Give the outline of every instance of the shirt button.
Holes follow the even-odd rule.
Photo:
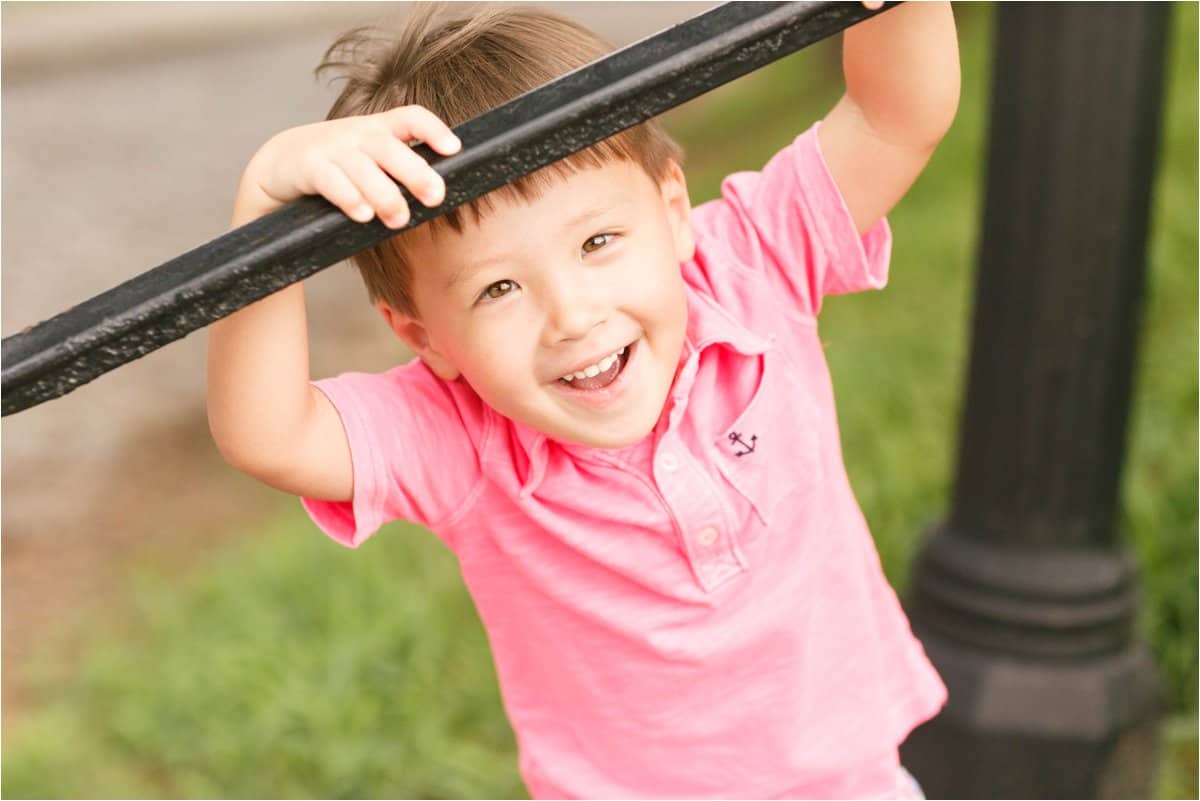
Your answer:
[[[710,546],[716,542],[719,537],[719,532],[714,527],[705,527],[699,534],[699,540],[702,545]]]
[[[659,456],[659,464],[664,470],[673,471],[677,469],[679,463],[677,458],[673,453],[665,452]]]

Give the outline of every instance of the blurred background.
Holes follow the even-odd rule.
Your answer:
[[[260,486],[224,465],[208,437],[204,408],[204,333],[198,332],[65,396],[2,421],[3,485],[3,796],[23,797],[524,797],[511,733],[502,711],[485,635],[448,552],[426,531],[395,523],[355,553],[326,541],[291,498]],[[403,18],[406,3],[5,3],[1,8],[3,334],[14,333],[226,231],[240,171],[259,145],[279,130],[322,118],[337,92],[311,76],[326,47],[347,27]],[[954,467],[981,204],[993,7],[959,5],[964,92],[958,120],[923,176],[890,217],[896,241],[887,291],[830,300],[822,314],[848,469],[891,580],[903,593],[912,557],[930,525],[947,514]],[[1156,789],[1159,798],[1197,798],[1197,5],[1174,7],[1140,346],[1119,522],[1143,579],[1140,634],[1153,648],[1167,685],[1167,714]],[[756,168],[831,106],[841,91],[838,43],[827,41],[669,113],[665,123],[686,147],[693,202],[709,200],[728,171]],[[353,269],[340,264],[307,281],[314,376],[385,368],[409,358],[375,314]],[[621,46],[701,11],[712,3],[550,3]]]

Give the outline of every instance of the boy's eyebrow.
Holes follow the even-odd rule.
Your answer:
[[[493,264],[500,264],[514,260],[512,256],[504,253],[494,256],[475,261],[462,265],[449,276],[444,285],[445,290],[449,290],[470,276]],[[590,219],[612,210],[616,204],[605,204],[588,208],[568,220],[565,224],[564,228],[572,228]]]
[[[607,204],[590,207],[584,210],[567,221],[566,227],[574,227],[590,219],[601,215],[611,210],[616,204],[605,203]]]
[[[444,288],[448,291],[468,277],[477,273],[489,265],[503,263],[510,260],[505,254],[496,256],[464,264],[457,268],[448,278],[445,283]]]

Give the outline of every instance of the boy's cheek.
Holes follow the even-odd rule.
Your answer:
[[[518,342],[507,342],[502,335],[497,335],[485,344],[481,343],[472,351],[464,356],[462,364],[463,374],[474,389],[491,405],[503,411],[517,405],[538,381],[537,365],[526,354],[525,348]]]
[[[664,269],[647,273],[633,285],[641,287],[643,302],[648,305],[647,311],[653,316],[673,322],[679,315],[686,314],[686,295],[682,271],[679,265],[671,265]],[[653,283],[647,283],[645,275],[653,276]]]

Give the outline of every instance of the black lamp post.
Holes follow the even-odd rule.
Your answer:
[[[1159,681],[1147,648],[1132,636],[1137,591],[1134,570],[1116,537],[1114,518],[1125,445],[1162,90],[1167,4],[1015,3],[999,5],[986,198],[970,365],[953,510],[918,558],[908,605],[915,629],[951,691],[945,711],[910,736],[902,755],[931,797],[1006,798],[1147,797],[1154,760]]]

